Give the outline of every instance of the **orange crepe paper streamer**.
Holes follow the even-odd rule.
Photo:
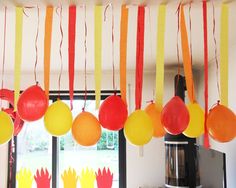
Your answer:
[[[53,8],[52,6],[48,6],[46,10],[45,26],[45,30],[44,47],[44,87],[46,96],[49,98],[49,90],[50,72],[50,62],[51,46],[51,42],[52,28],[53,12]]]
[[[184,6],[182,5],[181,4],[180,15],[180,26],[181,34],[182,52],[183,59],[185,78],[186,78],[186,82],[188,94],[189,99],[192,104],[195,100],[195,96],[193,79],[192,66],[191,57],[189,48],[188,37],[185,20],[184,10]]]
[[[121,97],[123,101],[127,104],[126,93],[126,80],[127,82],[126,75],[126,70],[127,46],[127,41],[128,23],[128,8],[125,6],[127,5],[122,5],[121,11],[121,15],[120,32],[120,85]]]

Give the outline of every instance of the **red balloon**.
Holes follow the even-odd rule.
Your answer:
[[[105,99],[100,107],[99,112],[99,121],[102,126],[103,127],[110,130],[116,131],[122,129],[126,120],[128,115],[127,106],[119,96],[113,95],[114,96],[109,96],[109,97]]]
[[[180,97],[176,96],[175,96],[165,105],[161,113],[161,121],[164,126],[164,127],[168,133],[173,135],[177,135],[183,132],[187,127],[190,119],[188,110],[183,102]]]
[[[14,112],[13,105],[14,107],[14,91],[13,91],[6,89],[1,89],[0,92],[0,98],[9,102],[12,107],[11,108],[3,109],[3,111],[9,114],[13,120],[14,122],[14,136],[17,136],[23,127],[24,123],[24,122],[19,116],[17,112]]]
[[[17,109],[19,114],[21,118],[27,121],[34,121],[40,119],[45,113],[47,109],[48,105],[48,101],[44,91],[43,92],[42,88],[37,85],[34,85],[25,90],[20,96],[17,105]]]

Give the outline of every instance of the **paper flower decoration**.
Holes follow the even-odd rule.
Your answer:
[[[33,180],[33,176],[32,172],[28,169],[24,168],[24,169],[22,168],[16,175],[16,179],[18,183],[18,188],[32,188]]]
[[[35,174],[34,178],[37,185],[37,188],[50,188],[51,176],[50,174],[49,176],[49,173],[47,169],[46,168],[44,172],[44,170],[42,167],[41,171],[37,170],[36,172],[36,176]]]
[[[106,170],[105,166],[101,172],[101,170],[99,167],[97,174],[96,172],[97,187],[100,188],[111,188],[112,186],[113,178],[113,174],[111,173],[109,167],[106,172]]]
[[[63,174],[61,176],[62,179],[64,184],[64,188],[75,188],[77,187],[78,177],[76,172],[75,169],[73,169],[69,168],[67,172],[66,169]]]
[[[81,188],[94,188],[94,185],[96,177],[95,172],[91,169],[90,171],[87,167],[85,171],[85,169],[83,169],[81,175],[79,177]]]

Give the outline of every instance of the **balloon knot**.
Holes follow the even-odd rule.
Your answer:
[[[221,104],[220,103],[220,100],[217,100],[217,105]]]
[[[145,102],[147,103],[154,103],[154,101],[152,100],[148,101]]]
[[[37,80],[36,83],[37,87],[39,83]]]
[[[85,110],[84,106],[82,109],[83,113]]]

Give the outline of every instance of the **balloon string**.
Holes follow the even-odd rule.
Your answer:
[[[35,50],[36,56],[34,68],[34,75],[35,83],[38,84],[36,71],[37,67],[38,59],[38,44],[37,46],[38,41],[39,29],[39,24],[40,20],[38,19],[40,19],[39,14],[39,8],[37,5],[37,30],[35,40]]]
[[[115,67],[114,52],[114,11],[113,4],[111,3],[109,3],[106,7],[104,11],[104,21],[106,21],[106,16],[107,10],[110,6],[111,7],[112,15],[112,72],[113,76],[112,74],[113,78],[113,89],[116,94],[115,76]]]
[[[180,59],[179,44],[179,36],[180,24],[179,26],[180,18],[179,20],[180,14],[180,9],[181,3],[179,3],[176,13],[177,13],[177,34],[176,38],[177,37],[176,41],[177,41],[176,45],[177,49],[177,55],[178,67],[178,71],[177,75],[178,75],[175,88],[175,97],[177,94],[177,90],[179,82],[180,72]]]
[[[84,43],[85,57],[84,61],[85,59],[84,65],[84,69],[85,73],[84,71],[85,87],[85,91],[84,102],[84,106],[82,110],[83,111],[85,110],[87,98],[87,29],[86,14],[87,14],[86,11],[86,5],[84,5],[84,36],[85,34]]]
[[[61,84],[61,79],[63,67],[63,63],[62,52],[63,36],[65,35],[63,35],[62,20],[62,6],[61,4],[59,8],[58,6],[58,9],[57,9],[56,10],[57,13],[60,18],[60,31],[61,37],[59,50],[60,58],[60,71],[58,79],[58,98],[60,98]],[[59,9],[59,10],[60,12],[58,14],[58,10]]]
[[[217,43],[215,33],[215,28],[216,24],[215,17],[215,8],[214,3],[212,0],[213,15],[213,21],[212,19],[213,23],[213,36],[215,48],[215,56],[216,70],[217,86],[218,94],[220,99],[221,94],[220,96],[220,93],[219,78],[219,65],[217,56],[218,52],[217,47]]]
[[[4,80],[5,64],[5,54],[6,38],[6,26],[7,12],[7,8],[5,5],[4,12],[4,41],[3,52],[2,67],[2,76],[1,85],[1,89],[3,89],[4,85]],[[3,109],[2,98],[1,100],[1,110]]]

